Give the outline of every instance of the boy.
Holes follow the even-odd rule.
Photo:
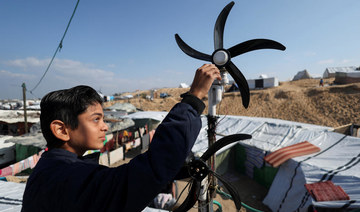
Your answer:
[[[105,134],[108,128],[103,119],[102,101],[98,94],[91,88],[87,86],[79,86],[69,89],[51,92],[44,97],[41,102],[41,113],[40,117],[42,132],[47,142],[49,151],[43,154],[28,180],[24,194],[22,211],[124,211],[129,212],[142,210],[148,205],[167,183],[171,182],[182,166],[196,139],[201,127],[200,116],[205,106],[201,100],[207,93],[214,79],[222,80],[219,71],[213,64],[205,64],[197,70],[189,93],[183,95],[182,102],[175,105],[160,125],[159,125],[147,152],[136,157],[127,164],[114,168],[109,168],[87,160],[81,157],[88,149],[100,149],[103,145]]]

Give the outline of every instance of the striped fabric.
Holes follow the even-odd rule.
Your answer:
[[[307,190],[316,201],[330,201],[345,200],[349,200],[350,198],[340,186],[336,186],[332,181],[327,181],[323,182],[320,182],[308,184],[304,184]]]
[[[265,156],[264,160],[268,163],[274,167],[277,167],[289,159],[292,158],[309,154],[315,153],[320,151],[320,148],[306,141],[295,144],[279,149],[272,153],[266,156]]]
[[[13,176],[29,168],[33,169],[39,160],[42,154],[45,150],[41,150],[40,152],[29,157],[25,159],[0,170],[0,177],[3,177],[11,175]]]

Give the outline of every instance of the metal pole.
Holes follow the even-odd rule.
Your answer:
[[[208,114],[207,118],[208,122],[208,146],[212,146],[216,141],[216,123],[218,118],[216,114],[216,105],[220,103],[222,99],[223,85],[227,84],[228,82],[227,74],[226,70],[222,69],[221,70],[222,81],[215,80],[210,89],[208,93]],[[204,194],[204,197],[200,198],[198,202],[199,206],[199,212],[213,212],[213,199],[216,195],[217,182],[215,176],[210,175],[202,181],[202,187],[199,194]],[[215,161],[216,157],[214,154],[208,161],[208,166],[215,172],[216,165]]]
[[[25,134],[28,133],[28,129],[27,118],[26,101],[26,86],[24,82],[22,85],[23,90],[22,88],[23,94],[23,103],[24,107],[23,105],[24,111],[24,120],[25,130]]]

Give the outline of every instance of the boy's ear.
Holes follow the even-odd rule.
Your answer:
[[[67,141],[71,139],[70,138],[69,133],[67,128],[63,122],[59,120],[53,120],[50,124],[50,128],[55,137],[63,141]]]

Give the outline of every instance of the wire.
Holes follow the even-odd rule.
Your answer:
[[[175,201],[174,206],[178,203],[179,200],[186,188],[190,185],[192,180],[190,179],[186,185],[177,198],[176,203]]]
[[[222,208],[221,203],[215,200],[213,200],[213,204],[217,205],[218,206],[218,210],[217,208],[216,212],[222,212]]]
[[[77,2],[73,12],[67,26],[65,31],[59,44],[46,70],[42,76],[39,81],[34,88],[30,90],[31,95],[32,93],[35,89],[36,89],[43,79],[48,71],[58,51],[62,48],[63,44],[62,44],[69,27],[71,22],[73,18],[77,8],[80,0],[77,0]]]

